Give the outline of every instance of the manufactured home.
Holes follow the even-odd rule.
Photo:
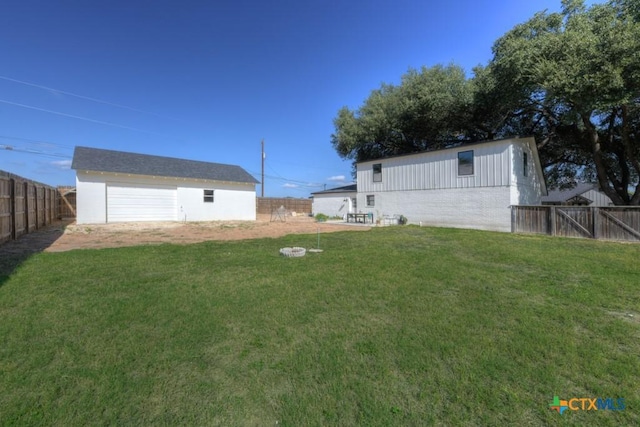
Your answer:
[[[392,157],[357,163],[357,212],[372,214],[376,222],[380,222],[383,218],[403,215],[409,223],[437,226],[481,229],[507,232],[511,230],[511,205],[536,205],[547,192],[535,140],[531,138],[514,138],[461,145],[457,147]]]
[[[72,167],[76,172],[77,212],[77,224],[141,221],[200,221],[223,220],[256,220],[256,200],[255,185],[259,182],[239,166],[108,150],[84,147],[75,147]]]

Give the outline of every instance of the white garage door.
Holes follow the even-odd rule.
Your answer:
[[[107,222],[146,221],[174,221],[177,217],[177,191],[176,187],[157,186],[138,184],[132,184],[112,183],[107,185]]]

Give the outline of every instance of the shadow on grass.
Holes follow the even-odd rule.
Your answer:
[[[17,240],[0,243],[0,286],[1,288],[14,271],[24,262],[33,255],[43,251],[53,244],[59,238],[64,234],[64,230],[72,221],[57,221],[27,235],[20,236]]]

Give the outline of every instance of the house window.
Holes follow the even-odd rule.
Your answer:
[[[523,173],[526,178],[528,174],[528,168],[527,170],[528,164],[528,156],[526,152],[524,153],[523,154]]]
[[[366,198],[366,203],[367,207],[371,207],[375,206],[375,196],[373,195],[367,195]]]
[[[373,182],[381,182],[382,180],[382,165],[380,164],[373,164]]]
[[[352,208],[353,210],[357,209],[357,198],[352,198],[351,200],[352,204]]]
[[[209,190],[205,189],[204,192],[204,203],[213,203],[214,201],[214,190]]]
[[[474,160],[473,149],[468,151],[460,152],[458,154],[458,175],[473,175],[474,171],[473,162],[474,164]]]

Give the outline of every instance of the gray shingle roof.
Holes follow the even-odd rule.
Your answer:
[[[335,193],[356,192],[357,190],[357,184],[351,184],[353,185],[342,186],[344,187],[339,187],[327,190],[320,191],[311,193],[312,194],[324,194]]]
[[[548,195],[541,198],[541,202],[564,202],[574,197],[579,196],[588,191],[593,189],[597,191],[597,185],[592,183],[578,183],[574,188],[568,189],[557,189],[548,191]]]
[[[75,170],[130,174],[154,176],[199,179],[233,182],[250,183],[254,184],[259,182],[240,166],[181,159],[142,154],[124,152],[78,146],[75,149],[71,168]]]

